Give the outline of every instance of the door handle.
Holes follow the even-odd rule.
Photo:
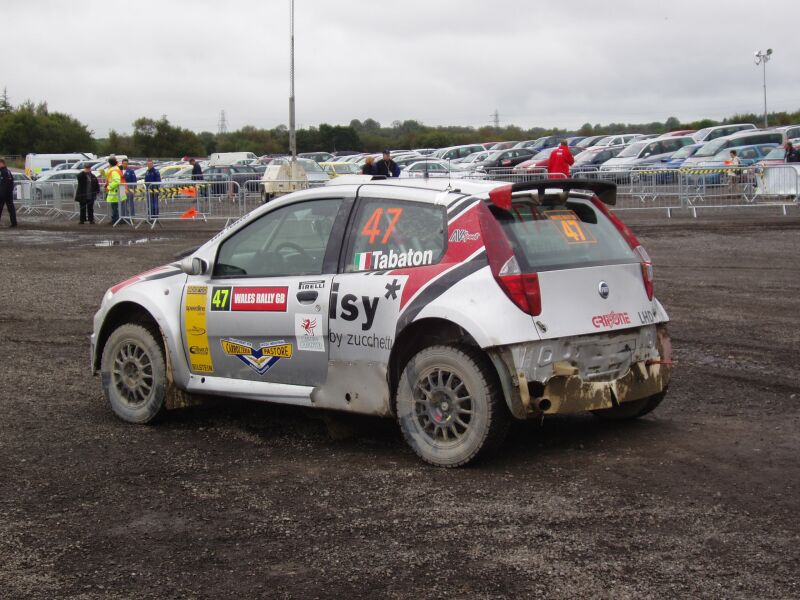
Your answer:
[[[296,294],[297,300],[301,303],[308,304],[313,302],[317,299],[318,295],[318,291],[309,290],[311,291],[300,291]]]

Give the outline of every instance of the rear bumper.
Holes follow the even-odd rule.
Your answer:
[[[546,340],[527,344],[492,348],[488,351],[498,371],[509,408],[516,418],[523,419],[542,414],[565,414],[604,409],[659,394],[668,387],[672,370],[672,354],[671,343],[665,322],[607,335],[595,335],[559,340]]]

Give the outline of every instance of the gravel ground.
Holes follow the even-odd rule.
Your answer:
[[[799,450],[800,400],[800,216],[779,217],[765,209],[751,213],[703,213],[700,219],[630,218],[656,263],[657,294],[671,315],[677,366],[670,393],[657,412],[635,423],[610,424],[585,416],[547,418],[543,423],[517,423],[500,456],[470,468],[450,471],[424,466],[405,445],[391,420],[348,419],[355,436],[332,440],[318,412],[220,399],[170,415],[157,426],[130,426],[113,418],[87,365],[92,316],[106,287],[167,260],[176,252],[211,235],[191,224],[150,232],[113,231],[107,226],[56,225],[22,216],[19,230],[0,229],[0,360],[0,598],[523,598],[800,598]]]

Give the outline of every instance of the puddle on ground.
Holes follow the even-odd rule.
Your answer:
[[[131,240],[108,239],[97,241],[92,244],[95,247],[131,246],[145,244],[153,242],[168,241],[172,239],[168,237],[145,237]]]
[[[24,230],[20,231],[14,231],[13,236],[13,244],[26,244],[35,245],[77,241],[79,235],[62,232],[42,230]],[[12,241],[11,237],[8,241]]]

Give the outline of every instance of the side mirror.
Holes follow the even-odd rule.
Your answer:
[[[201,275],[206,273],[209,265],[203,259],[195,257],[189,256],[182,259],[179,264],[181,271],[189,275]]]

